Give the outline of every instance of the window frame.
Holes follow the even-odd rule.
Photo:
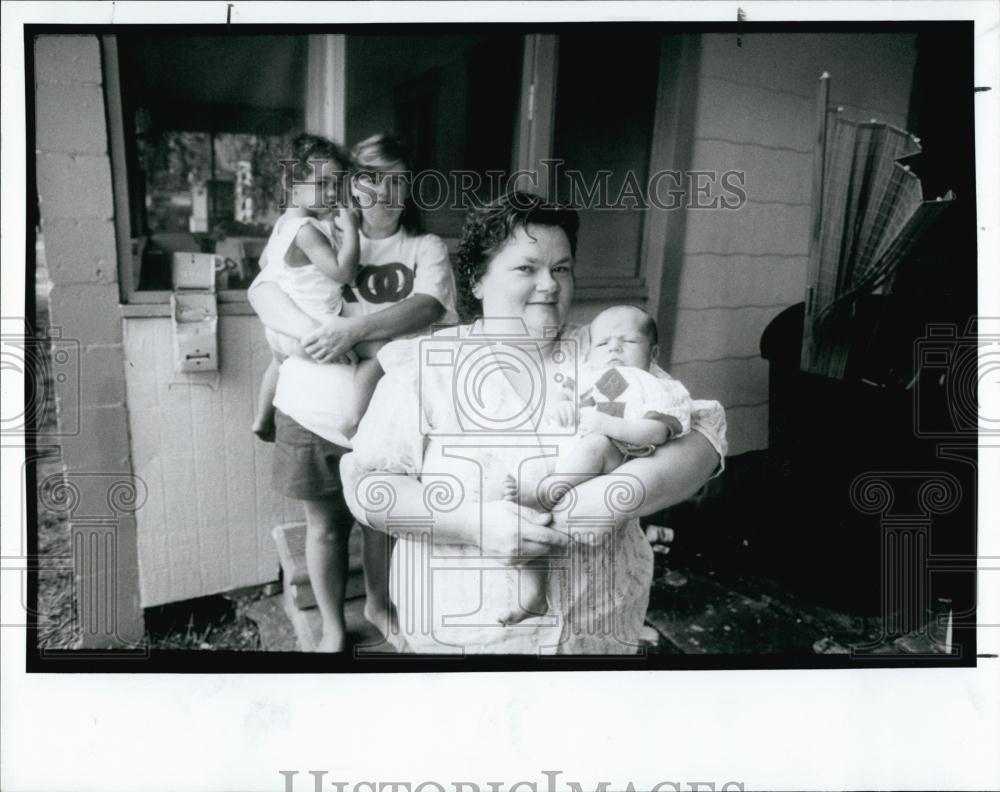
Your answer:
[[[100,36],[104,76],[103,87],[108,122],[109,146],[114,206],[114,222],[118,263],[120,302],[124,316],[169,316],[170,290],[138,290],[138,262],[132,246],[131,200],[126,137],[128,127],[124,119],[116,33]],[[308,47],[305,94],[305,131],[338,140],[343,138],[346,118],[346,37],[342,34],[307,35]],[[247,289],[224,289],[217,293],[220,315],[244,315],[253,313],[247,299]]]
[[[524,38],[522,84],[512,156],[512,168],[523,175],[516,185],[531,188],[548,197],[553,185],[541,182],[541,174],[548,174],[541,161],[553,157],[559,34],[527,34]],[[169,290],[138,290],[136,265],[133,253],[126,132],[119,73],[117,35],[101,35],[105,101],[107,109],[121,305],[127,315],[166,315],[169,311]],[[341,141],[346,131],[347,97],[347,43],[345,34],[308,35],[305,111],[305,130]],[[633,275],[579,278],[575,289],[579,301],[616,300],[645,301],[651,310],[657,311],[662,301],[661,286],[672,227],[666,210],[645,209],[639,256]],[[671,167],[677,146],[676,123],[678,84],[684,73],[678,67],[676,37],[662,37],[648,170],[649,174]],[[245,288],[219,291],[220,315],[250,313]],[[457,246],[457,238],[444,239],[452,251]]]
[[[539,174],[548,173],[541,160],[553,157],[555,115],[558,105],[557,86],[559,35],[547,34],[526,36],[520,132],[516,169]],[[577,279],[575,297],[580,301],[617,300],[646,300],[654,309],[660,298],[659,289],[668,243],[668,218],[666,210],[646,209],[643,219],[639,257],[632,277],[620,274],[607,277],[583,277]],[[647,174],[670,168],[675,148],[675,122],[671,110],[675,107],[676,41],[661,35],[654,118]],[[539,180],[537,188],[547,196],[552,195],[553,185]]]

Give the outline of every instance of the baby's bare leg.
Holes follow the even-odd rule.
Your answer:
[[[518,605],[510,612],[501,617],[500,622],[506,625],[515,624],[534,616],[544,616],[548,609],[546,593],[548,577],[548,565],[546,561],[540,560],[533,560],[518,568]]]
[[[567,453],[563,455],[557,460],[553,474],[547,477],[540,483],[534,496],[541,510],[550,511],[568,490],[594,477],[612,472],[623,462],[623,455],[609,438],[603,435],[594,433],[586,435],[573,444]]]
[[[567,490],[599,475],[609,473],[622,463],[624,457],[611,440],[604,435],[590,434],[577,441],[566,454],[557,461],[554,473],[540,482],[535,492],[517,492],[515,482],[515,500],[543,511],[551,511]],[[532,560],[519,569],[519,596],[518,607],[500,619],[503,624],[513,624],[535,615],[544,615],[547,610],[546,594],[548,575],[548,564],[540,560]]]
[[[565,455],[560,457],[556,464],[554,475],[581,477],[581,482],[593,477],[610,472],[622,463],[622,454],[610,439],[602,434],[592,433],[580,438]]]

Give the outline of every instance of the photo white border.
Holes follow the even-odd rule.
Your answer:
[[[658,783],[742,782],[746,789],[974,789],[1000,786],[1000,659],[982,659],[978,669],[383,675],[25,675],[23,629],[4,627],[2,633],[1,787],[5,790],[285,789],[279,770],[300,770],[295,790],[313,790],[307,770],[329,770],[326,782],[434,781],[452,791],[454,782],[503,782],[505,791],[522,779],[547,790],[542,770],[563,770],[562,781],[579,781],[585,790],[604,779],[615,789],[647,789]],[[993,89],[976,94],[980,316],[1000,317],[998,150],[1000,94],[1000,6],[994,2],[955,2],[445,3],[265,3],[237,2],[2,3],[2,240],[2,317],[23,314],[25,208],[18,203],[25,180],[23,23],[219,23],[231,7],[231,23],[518,21],[633,20],[734,21],[740,7],[750,22],[906,19],[976,19],[976,85]],[[1000,449],[983,449],[980,459],[980,554],[999,557]],[[2,508],[3,548],[22,546],[20,464],[15,451],[3,449]],[[1000,625],[1000,571],[980,573],[980,623]],[[5,371],[1,389],[6,411],[23,396],[22,381]],[[998,654],[1000,627],[979,629],[979,653]],[[1000,414],[994,387],[982,390],[986,415]]]

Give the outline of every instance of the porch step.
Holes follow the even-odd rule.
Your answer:
[[[306,530],[304,521],[277,525],[272,532],[281,565],[285,591],[289,596],[292,604],[296,609],[304,610],[316,607],[315,595],[310,584],[305,558],[305,538]],[[349,538],[349,575],[345,598],[349,600],[364,596],[364,585],[361,529],[356,523]]]
[[[288,591],[294,605],[300,610],[308,610],[317,606],[317,601],[311,585],[308,581],[300,584],[292,583],[284,585],[284,590]],[[364,574],[362,570],[351,571],[348,579],[345,594],[345,600],[349,601],[358,598],[364,598],[365,594]]]
[[[363,617],[365,599],[355,598],[345,603],[345,619],[348,632],[352,642],[355,655],[394,653],[396,650],[388,644],[378,630]],[[321,617],[317,608],[300,610],[291,602],[286,588],[286,594],[283,598],[285,613],[294,631],[300,652],[314,652],[322,633]]]

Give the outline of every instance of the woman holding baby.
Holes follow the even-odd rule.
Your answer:
[[[725,452],[725,417],[718,402],[689,401],[681,388],[656,384],[673,382],[655,363],[655,326],[643,312],[615,311],[594,326],[602,348],[588,357],[586,334],[573,334],[566,321],[573,300],[577,213],[524,193],[514,193],[468,215],[455,277],[464,324],[427,337],[389,343],[378,355],[385,372],[341,466],[345,498],[357,519],[375,530],[398,537],[392,556],[390,591],[398,613],[400,634],[410,651],[425,653],[615,654],[636,652],[654,570],[651,550],[639,527],[639,518],[688,498],[721,466]]]

